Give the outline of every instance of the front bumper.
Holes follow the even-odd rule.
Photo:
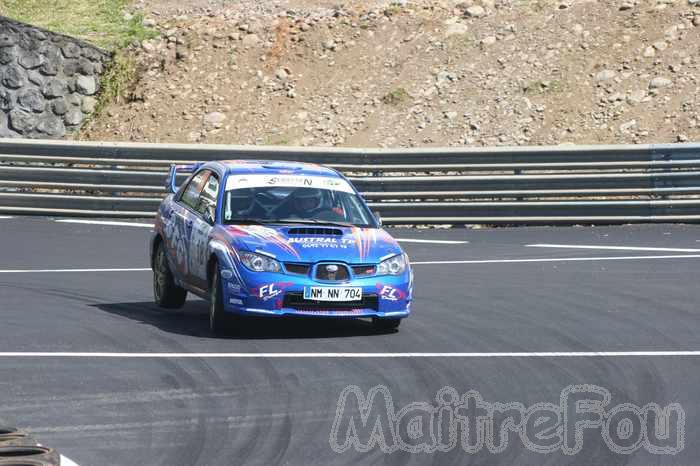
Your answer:
[[[316,281],[308,277],[277,273],[261,273],[245,272],[238,274],[227,274],[232,278],[223,280],[225,312],[250,315],[269,316],[296,315],[330,317],[362,317],[403,318],[409,316],[412,298],[412,277],[409,269],[404,274],[397,276],[376,276],[356,278],[348,282],[333,284]],[[312,286],[327,286],[362,287],[363,301],[334,303],[305,300],[303,294],[305,287]]]

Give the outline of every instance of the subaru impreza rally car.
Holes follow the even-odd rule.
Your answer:
[[[412,299],[413,277],[408,258],[394,239],[386,232],[350,182],[335,170],[313,164],[264,161],[218,161],[188,165],[172,165],[167,184],[170,192],[158,208],[150,250],[155,302],[164,308],[177,308],[183,306],[188,291],[210,301],[210,327],[215,332],[224,331],[238,316],[309,315],[331,317],[370,317],[377,328],[384,330],[395,329],[409,313]],[[178,189],[176,180],[183,172],[192,173]]]

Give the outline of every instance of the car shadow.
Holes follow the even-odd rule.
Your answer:
[[[153,326],[165,332],[205,338],[252,339],[275,339],[332,338],[380,335],[395,332],[393,331],[379,331],[374,328],[369,320],[354,318],[326,318],[310,316],[268,317],[247,318],[240,322],[236,321],[236,325],[224,336],[216,336],[209,330],[208,303],[204,301],[188,301],[182,309],[176,310],[163,309],[151,302],[136,302],[93,304],[92,306],[109,313],[134,320],[140,323]]]

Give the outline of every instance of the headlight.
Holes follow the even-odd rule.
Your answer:
[[[277,260],[258,254],[250,252],[241,252],[240,254],[241,262],[250,270],[258,272],[280,272],[281,268],[280,264]]]
[[[408,264],[408,260],[406,254],[399,254],[381,262],[378,267],[377,272],[378,275],[399,275],[404,272]]]

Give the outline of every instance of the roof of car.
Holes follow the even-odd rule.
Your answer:
[[[226,168],[227,173],[232,174],[293,174],[304,175],[331,176],[336,177],[340,175],[333,169],[316,164],[297,162],[262,160],[224,160],[218,162]]]

